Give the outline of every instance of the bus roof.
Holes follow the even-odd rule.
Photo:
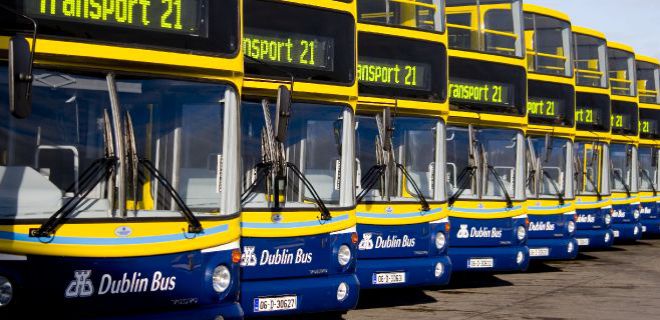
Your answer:
[[[570,17],[566,14],[562,12],[556,10],[541,6],[530,4],[523,4],[523,12],[529,12],[544,15],[563,20],[570,23]]]
[[[634,54],[635,52],[634,48],[628,45],[621,43],[612,41],[608,41],[607,44],[608,48],[616,49],[628,52]]]
[[[576,33],[602,39],[603,40],[607,40],[606,35],[603,33],[597,30],[579,26],[572,25],[572,30],[575,34]]]
[[[660,66],[660,60],[656,58],[644,55],[638,54],[636,54],[636,60],[643,62],[645,62],[656,65],[656,66]]]

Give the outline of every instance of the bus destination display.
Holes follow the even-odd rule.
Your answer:
[[[600,115],[599,110],[588,107],[577,107],[575,116],[577,123],[593,125],[600,123]]]
[[[358,80],[363,83],[379,86],[423,90],[430,90],[431,83],[430,78],[430,73],[431,66],[427,64],[404,61],[367,58],[360,57],[358,67]]]
[[[295,68],[316,69],[326,71],[333,71],[334,67],[334,41],[330,38],[308,35],[289,33],[276,33],[255,29],[247,29],[243,38],[243,48],[244,54],[251,58],[273,64],[289,66]]]
[[[528,97],[527,107],[529,115],[538,117],[549,118],[558,118],[563,109],[563,101],[551,99],[538,98],[534,97]]]
[[[80,23],[86,23],[116,27],[124,27],[152,31],[183,34],[192,36],[207,37],[208,9],[206,5],[206,0],[22,0],[25,13],[34,17]]]
[[[640,122],[640,129],[641,133],[646,134],[655,135],[657,130],[657,121],[655,120],[643,120],[641,121]]]
[[[612,117],[612,122],[611,124],[613,129],[623,129],[628,130],[632,129],[631,120],[631,119],[630,115],[624,114],[613,114]]]
[[[512,86],[506,84],[487,82],[470,81],[457,79],[450,79],[449,90],[449,95],[450,99],[461,102],[469,102],[499,106],[510,107],[512,106],[511,99],[513,92]]]

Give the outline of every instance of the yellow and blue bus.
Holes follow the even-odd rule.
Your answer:
[[[525,270],[529,262],[529,251],[526,244],[529,221],[526,214],[525,168],[525,132],[528,126],[527,107],[527,62],[524,46],[524,28],[522,0],[448,0],[446,4],[449,51],[449,88],[450,110],[446,137],[449,220],[452,228],[449,253],[455,271],[510,271]]]
[[[317,312],[343,312],[356,306],[360,286],[355,273],[357,245],[354,172],[355,168],[354,142],[355,134],[354,121],[358,90],[356,75],[356,2],[321,0],[312,2],[303,0],[288,1],[246,0],[244,4],[244,36],[242,41],[246,74],[241,108],[242,218],[242,259],[241,304],[247,316],[268,316]]]
[[[612,139],[610,147],[610,182],[612,194],[612,228],[614,233],[615,241],[632,241],[639,240],[642,236],[642,226],[640,222],[639,173],[638,153],[639,137],[639,112],[637,88],[637,72],[635,64],[635,54],[632,48],[622,44],[608,41],[608,53],[611,95],[611,119]]]
[[[201,0],[132,2],[101,7],[97,1],[17,0],[0,4],[0,218],[0,319],[48,317],[116,317],[120,319],[165,319],[193,312],[195,319],[241,319],[244,315],[238,302],[240,261],[240,212],[238,139],[239,101],[244,66],[241,51],[241,1],[205,1]]]
[[[525,17],[525,36],[528,66],[528,94],[527,107],[529,119],[529,128],[527,132],[527,179],[526,184],[528,201],[527,212],[530,220],[528,245],[532,259],[574,259],[578,252],[578,246],[574,236],[576,229],[576,220],[574,189],[573,143],[575,138],[575,81],[573,63],[573,39],[569,17],[562,13],[546,8],[525,4],[523,9]]]
[[[607,41],[604,34],[595,30],[573,26],[576,82],[576,106],[575,119],[577,128],[573,156],[574,163],[577,222],[576,238],[579,246],[590,249],[601,249],[609,247],[613,244],[614,236],[611,228],[612,216],[612,207],[610,189],[610,171],[609,148],[611,137],[610,105],[611,99],[609,83]]]
[[[658,193],[658,161],[660,154],[660,133],[658,126],[660,119],[660,60],[646,56],[637,55],[636,59],[640,114],[640,144],[638,152],[639,174],[639,186],[641,206],[640,214],[641,214],[642,231],[644,235],[660,235],[660,197]]]
[[[357,191],[357,229],[359,238],[357,274],[362,289],[419,286],[434,286],[449,283],[451,264],[447,255],[449,228],[444,180],[445,172],[445,123],[448,112],[447,85],[447,37],[444,31],[444,2],[439,0],[414,2],[358,0],[358,77],[359,89],[358,112],[356,123]]]

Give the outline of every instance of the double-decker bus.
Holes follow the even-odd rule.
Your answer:
[[[642,229],[643,235],[660,235],[660,198],[658,194],[658,158],[660,150],[660,131],[658,127],[660,120],[660,63],[657,59],[641,55],[637,55],[636,59],[640,114],[640,145],[638,151],[639,175],[639,186],[641,206],[640,212],[641,216]]]
[[[359,288],[355,274],[357,242],[355,207],[354,156],[354,117],[358,92],[356,77],[356,2],[324,0],[312,1],[297,0],[293,1],[245,0],[244,5],[244,28],[243,47],[246,75],[241,109],[242,203],[242,264],[241,303],[247,316],[267,316],[316,312],[343,312],[356,306]]]
[[[576,197],[577,227],[576,238],[580,247],[592,249],[600,249],[610,247],[614,239],[611,227],[612,217],[612,207],[610,193],[610,181],[609,148],[611,128],[610,113],[610,94],[609,83],[607,41],[604,34],[594,30],[581,27],[573,26],[575,67],[576,79],[576,103],[575,120],[577,129],[573,155],[575,178],[574,184]]]
[[[639,112],[635,60],[635,54],[632,48],[622,44],[608,41],[608,54],[611,96],[611,121],[612,139],[610,147],[610,182],[612,194],[612,225],[615,241],[632,241],[640,239],[642,235],[642,226],[640,222],[639,173],[638,153],[639,137]]]
[[[240,42],[241,1],[214,1],[192,0],[139,2],[135,1],[100,1],[16,0],[0,4],[0,256],[0,319],[54,317],[69,319],[81,317],[154,318],[165,319],[169,315],[183,316],[194,309],[196,319],[240,319],[244,315],[238,302],[240,261],[240,204],[238,162],[238,106],[243,70]]]
[[[449,229],[444,180],[445,172],[445,123],[448,112],[447,85],[447,39],[444,29],[443,0],[411,2],[368,0],[358,0],[358,69],[359,96],[356,126],[357,188],[357,229],[359,238],[357,274],[362,289],[413,286],[432,286],[445,284],[449,281],[451,266],[447,253]]]
[[[526,188],[528,200],[527,212],[530,220],[528,245],[532,259],[574,259],[578,254],[578,246],[574,236],[576,228],[576,220],[574,189],[573,143],[575,136],[575,83],[572,52],[573,42],[570,19],[565,14],[546,8],[524,4],[525,24],[525,36],[528,66],[528,93],[527,108],[529,119],[529,128],[527,132],[527,175]]]
[[[524,48],[522,0],[448,0],[446,4],[449,51],[449,87],[450,111],[446,137],[447,153],[448,204],[452,231],[449,253],[455,271],[513,271],[526,269],[529,262],[529,251],[526,245],[528,221],[526,213],[525,176],[525,133],[527,126],[527,61]]]

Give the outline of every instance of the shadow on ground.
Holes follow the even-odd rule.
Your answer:
[[[360,293],[360,297],[358,305],[358,309],[365,309],[382,308],[400,306],[408,306],[420,304],[434,303],[438,301],[436,299],[428,295],[421,289],[383,289],[379,290],[362,290]]]

